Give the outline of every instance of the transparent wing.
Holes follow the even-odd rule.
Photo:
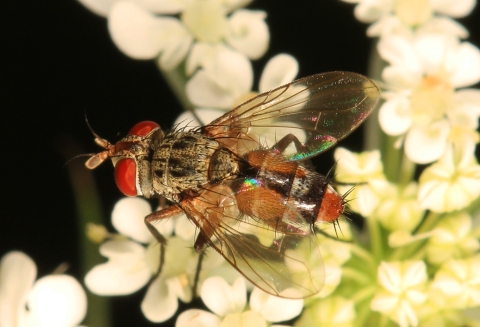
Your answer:
[[[283,136],[292,133],[306,146],[301,149],[291,149],[285,153],[289,160],[301,160],[312,157],[326,150],[345,137],[360,125],[373,110],[378,100],[380,92],[377,86],[367,77],[352,72],[328,72],[307,77],[259,95],[220,117],[205,127],[205,134],[215,138],[240,155],[252,150],[260,144],[265,147],[270,147]]]
[[[187,214],[201,230],[209,245],[216,249],[228,262],[256,286],[268,293],[277,296],[287,298],[304,298],[318,293],[324,285],[325,275],[323,263],[316,239],[309,226],[292,208],[286,207],[281,198],[277,198],[285,210],[284,219],[273,222],[268,221],[246,215],[239,211],[234,193],[231,188],[225,185],[214,185],[205,191],[201,196],[183,201],[181,205]]]

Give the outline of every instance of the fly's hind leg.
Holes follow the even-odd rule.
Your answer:
[[[198,235],[196,241],[195,239],[194,249],[199,255],[195,274],[194,278],[193,289],[193,298],[197,297],[198,296],[198,292],[197,291],[200,274],[202,266],[202,263],[208,243],[207,244],[207,239],[201,231]]]
[[[272,150],[279,153],[283,153],[286,149],[293,142],[298,152],[302,152],[306,151],[307,147],[300,142],[297,137],[293,134],[289,134],[280,139],[274,146],[273,144]]]
[[[185,212],[178,206],[174,205],[155,212],[145,217],[145,223],[147,227],[150,232],[160,244],[160,256],[159,265],[157,273],[157,277],[159,275],[163,267],[165,255],[166,240],[155,227],[154,223],[164,219],[168,219],[181,214]]]

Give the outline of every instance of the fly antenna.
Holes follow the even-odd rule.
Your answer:
[[[94,169],[111,156],[114,150],[114,145],[105,139],[101,138],[93,129],[90,124],[88,120],[86,112],[85,113],[85,120],[88,127],[91,132],[95,138],[95,143],[101,147],[106,150],[99,153],[93,154],[86,154],[92,156],[85,162],[85,166],[89,169]],[[83,154],[79,156],[84,156]]]

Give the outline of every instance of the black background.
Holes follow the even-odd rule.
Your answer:
[[[157,121],[165,128],[170,126],[182,109],[152,61],[134,61],[118,51],[109,37],[105,19],[94,14],[74,0],[14,1],[5,2],[1,15],[1,50],[0,75],[2,191],[0,222],[0,256],[11,250],[21,250],[31,256],[38,265],[40,276],[49,273],[64,261],[70,263],[69,273],[82,280],[78,263],[76,212],[73,193],[67,171],[63,166],[67,161],[60,152],[60,144],[70,144],[72,138],[84,148],[74,154],[98,151],[84,120],[85,111],[96,132],[112,141],[122,136],[137,122],[148,119]],[[269,58],[281,52],[293,54],[300,63],[300,77],[326,71],[342,70],[366,73],[371,41],[365,35],[366,25],[355,20],[352,5],[338,1],[330,0],[283,2],[258,0],[248,7],[267,11],[271,38],[269,50],[263,58],[255,62],[255,89],[262,69]],[[150,326],[140,311],[140,302],[144,293],[143,289],[133,296],[117,298],[113,302],[113,326]],[[106,164],[93,171],[101,197],[106,225],[115,201],[122,197],[113,181],[113,170],[110,164]],[[477,8],[473,15],[460,21],[470,30],[471,36],[468,41],[480,46],[480,30],[475,22],[480,16]],[[329,168],[333,163],[331,150],[316,162],[319,172]],[[353,136],[342,144],[359,151],[359,137]]]

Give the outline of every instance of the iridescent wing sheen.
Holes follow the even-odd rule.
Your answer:
[[[206,238],[209,245],[216,249],[229,263],[255,285],[266,292],[275,296],[295,299],[308,297],[318,293],[324,285],[325,275],[323,263],[315,236],[312,232],[309,224],[279,197],[278,200],[285,209],[285,218],[272,223],[258,218],[246,215],[239,211],[234,190],[225,184],[219,185],[212,185],[203,192],[199,197],[187,199],[181,202],[181,207],[201,231]]]
[[[306,146],[301,149],[291,149],[285,153],[288,160],[301,160],[312,157],[326,150],[348,135],[362,123],[373,110],[378,100],[380,92],[374,82],[364,76],[349,72],[329,72],[310,76],[293,82],[257,96],[215,120],[203,128],[206,135],[213,137],[240,155],[257,148],[259,144],[264,147],[270,147],[283,136],[292,133]]]

